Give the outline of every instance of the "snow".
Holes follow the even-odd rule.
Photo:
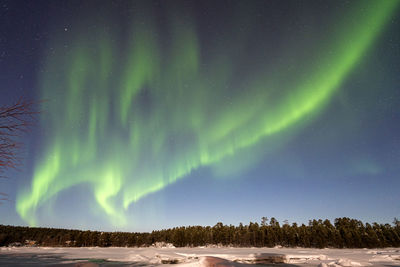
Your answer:
[[[212,248],[208,247],[188,248],[176,248],[159,244],[155,246],[147,248],[118,248],[114,247],[108,248],[93,247],[77,248],[49,247],[4,247],[0,248],[0,256],[5,257],[10,256],[8,260],[15,256],[34,255],[39,259],[48,260],[55,256],[59,257],[63,264],[69,264],[76,263],[72,266],[85,266],[81,259],[86,259],[87,266],[99,266],[95,263],[91,262],[87,259],[99,259],[108,261],[138,263],[145,265],[151,266],[171,264],[182,267],[197,266],[201,267],[208,266],[248,266],[248,264],[291,264],[291,266],[348,267],[365,266],[400,266],[400,249],[395,248],[383,249],[316,249],[294,248]]]

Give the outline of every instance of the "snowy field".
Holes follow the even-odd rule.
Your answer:
[[[88,248],[63,248],[31,247],[1,247],[0,252],[0,266],[76,266],[85,267],[108,266],[155,266],[164,265],[185,266],[247,266],[255,264],[259,266],[328,266],[332,267],[345,266],[379,266],[383,267],[400,266],[400,248],[374,249],[324,249],[284,248],[211,248],[207,247],[189,248],[103,248],[96,247]]]

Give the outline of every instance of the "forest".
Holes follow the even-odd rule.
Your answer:
[[[154,245],[158,242],[172,244],[176,247],[217,246],[252,247],[271,247],[280,246],[284,247],[331,248],[366,248],[389,247],[400,247],[400,221],[395,218],[392,224],[364,223],[358,220],[345,217],[335,219],[333,224],[328,220],[310,220],[308,225],[295,223],[290,224],[285,220],[282,225],[274,218],[268,219],[264,216],[259,224],[251,222],[246,226],[241,223],[237,226],[224,224],[220,222],[213,226],[186,226],[154,231],[147,233],[110,232],[88,231],[62,229],[12,226],[0,225],[0,246],[60,246],[81,247],[92,246],[107,247],[111,246],[118,247],[146,247]]]

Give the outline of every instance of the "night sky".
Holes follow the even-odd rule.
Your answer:
[[[315,218],[330,219],[346,216],[370,222],[390,223],[400,212],[400,1],[222,1],[0,1],[0,105],[14,104],[20,97],[41,102],[36,125],[20,139],[26,145],[20,152],[24,164],[17,170],[8,170],[0,181],[0,192],[8,192],[10,200],[0,204],[0,224],[26,225],[101,230],[145,231],[183,225],[213,225],[220,221],[226,224],[258,222],[262,216],[303,223]]]

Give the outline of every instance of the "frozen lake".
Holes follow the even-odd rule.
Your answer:
[[[78,266],[85,267],[108,266],[155,266],[164,265],[187,266],[247,266],[255,264],[259,266],[319,266],[323,267],[356,266],[378,266],[383,267],[400,266],[400,248],[374,249],[315,249],[293,248],[212,248],[205,247],[193,248],[104,248],[95,247],[75,248],[21,247],[1,247],[0,252],[0,266]]]

